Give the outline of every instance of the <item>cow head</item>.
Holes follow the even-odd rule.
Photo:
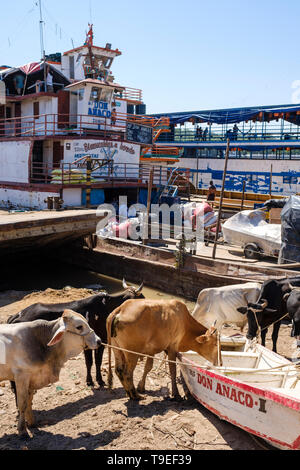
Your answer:
[[[216,366],[218,365],[220,366],[222,365],[220,345],[219,336],[219,331],[213,326],[207,330],[205,334],[202,335],[195,338],[196,342],[196,352],[211,362]]]
[[[141,298],[145,298],[143,294],[142,295],[142,290],[144,286],[144,282],[142,282],[140,286],[137,288],[136,288],[133,286],[128,286],[124,277],[122,285],[125,290],[124,295],[124,300],[130,299]]]
[[[288,313],[292,320],[292,325],[293,323],[291,334],[292,337],[300,335],[300,287],[292,286],[289,282],[282,287],[283,299],[286,303],[286,308]]]
[[[71,310],[65,310],[61,318],[57,321],[58,325],[58,328],[46,346],[53,346],[57,344],[66,338],[66,334],[70,333],[75,336],[71,336],[73,342],[80,343],[79,346],[82,349],[97,349],[101,344],[101,340],[90,327],[85,318],[80,314]]]
[[[247,338],[252,339],[256,337],[258,329],[258,325],[261,328],[265,328],[272,324],[274,320],[274,315],[279,311],[275,309],[268,308],[268,301],[265,299],[261,299],[256,303],[252,303],[248,302],[247,307],[241,307],[237,308],[237,311],[242,314],[246,314],[248,321],[248,327]]]

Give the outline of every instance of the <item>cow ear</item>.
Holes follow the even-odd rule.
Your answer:
[[[198,343],[201,344],[205,343],[209,339],[207,335],[204,334],[204,335],[199,336],[195,338]]]
[[[248,309],[247,307],[239,307],[238,306],[237,311],[242,314],[246,314]]]
[[[56,332],[49,342],[48,342],[47,346],[53,346],[58,343],[63,339],[66,329],[64,324],[60,326],[60,327]]]

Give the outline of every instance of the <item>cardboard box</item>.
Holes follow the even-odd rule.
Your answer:
[[[280,218],[282,208],[272,208],[269,213],[269,223],[274,224],[281,224],[281,216]]]

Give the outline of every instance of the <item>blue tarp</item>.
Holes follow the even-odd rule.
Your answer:
[[[300,104],[290,104],[292,105],[287,105],[256,107],[241,108],[223,109],[219,110],[197,111],[177,113],[154,114],[150,116],[159,117],[166,116],[170,118],[170,124],[178,124],[186,122],[193,118],[197,124],[197,122],[209,122],[215,124],[230,124],[250,120],[258,116],[261,112],[267,115],[277,113],[295,113],[287,118],[285,115],[285,119],[296,124],[300,123],[300,116],[296,115],[295,112],[300,110]]]

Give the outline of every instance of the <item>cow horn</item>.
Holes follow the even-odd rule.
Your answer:
[[[144,286],[144,282],[142,281],[141,285],[136,289],[136,294],[139,294],[142,290]]]
[[[268,305],[268,301],[266,299],[262,299],[263,303],[261,305],[262,309],[265,309]]]
[[[129,286],[127,284],[125,280],[125,278],[123,278],[123,280],[122,284],[124,289],[128,289]]]

